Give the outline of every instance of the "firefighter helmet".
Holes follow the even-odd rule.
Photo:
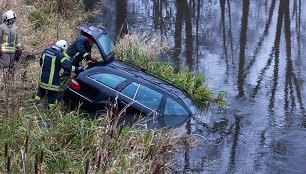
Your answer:
[[[64,40],[60,40],[56,42],[55,47],[57,47],[63,50],[67,49],[67,42]]]
[[[16,19],[17,19],[17,17],[15,13],[16,12],[11,11],[13,10],[8,10],[4,15],[5,20]]]

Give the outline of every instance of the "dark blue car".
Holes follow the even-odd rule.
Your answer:
[[[85,24],[81,26],[81,34],[91,37],[95,42],[103,60],[93,67],[89,68],[70,81],[69,87],[65,90],[64,97],[65,101],[69,103],[73,107],[80,106],[81,109],[90,112],[103,111],[110,106],[116,106],[120,111],[124,111],[125,117],[142,119],[151,126],[159,128],[177,126],[185,121],[195,114],[196,108],[193,102],[185,91],[172,85],[166,81],[159,78],[142,69],[121,61],[114,59],[114,54],[113,43],[106,31],[102,28],[96,27],[90,24]]]

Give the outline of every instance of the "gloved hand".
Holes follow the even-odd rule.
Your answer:
[[[20,49],[15,52],[20,55],[24,52],[22,51],[24,50]]]
[[[23,53],[23,50],[19,49],[17,51],[16,49],[15,56],[15,61],[19,61],[20,58],[22,53]]]
[[[75,73],[78,74],[83,71],[84,71],[84,66],[80,66],[76,68]]]
[[[90,58],[90,61],[95,64],[97,63],[97,60],[93,58]]]

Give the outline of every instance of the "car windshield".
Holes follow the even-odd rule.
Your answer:
[[[99,39],[98,41],[100,45],[101,45],[104,52],[107,58],[108,57],[114,52],[114,46],[112,41],[108,35],[107,34],[103,34]]]
[[[184,108],[184,107],[180,105],[180,104],[173,100],[169,98],[168,97],[165,108],[165,113],[164,113],[165,115],[180,116],[184,116],[188,115],[188,113]]]
[[[188,106],[191,111],[193,115],[194,114],[197,112],[197,108],[189,98],[184,98],[183,100],[184,102],[187,106],[187,108]]]

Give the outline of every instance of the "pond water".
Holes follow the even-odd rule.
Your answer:
[[[86,8],[101,8],[103,13],[93,18],[94,23],[103,25],[109,32],[113,38],[128,33],[143,32],[160,34],[161,38],[170,41],[173,54],[160,58],[164,61],[172,62],[178,71],[182,65],[202,74],[207,78],[206,84],[215,92],[226,91],[228,106],[226,110],[221,112],[214,108],[207,113],[198,115],[180,128],[190,134],[196,134],[199,138],[199,146],[191,149],[187,148],[183,153],[178,155],[172,170],[181,173],[306,173],[306,123],[305,102],[306,87],[305,46],[306,38],[304,32],[306,28],[306,1],[298,0],[264,0],[260,1],[247,0],[242,1],[232,0],[115,0],[100,6],[94,1],[86,1]]]

